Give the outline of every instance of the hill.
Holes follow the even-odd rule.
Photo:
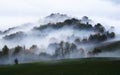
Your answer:
[[[3,75],[120,75],[120,70],[119,72],[120,66],[120,60],[113,58],[115,59],[111,58],[88,58],[84,59],[72,59],[55,61],[43,62],[31,63],[27,64],[13,65],[0,66],[0,74]]]

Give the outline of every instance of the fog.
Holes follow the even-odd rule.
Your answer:
[[[5,57],[1,58],[0,64],[12,64],[14,63],[14,59],[17,58],[20,62],[21,63],[33,62],[40,61],[52,60],[63,59],[62,57],[55,57],[57,58],[51,57],[55,54],[55,50],[60,46],[58,44],[62,41],[71,43],[75,43],[75,41],[78,37],[81,40],[85,38],[88,39],[91,34],[96,34],[96,32],[88,30],[84,30],[74,29],[74,25],[70,26],[68,25],[64,26],[61,28],[57,29],[49,27],[44,29],[40,31],[41,30],[35,30],[34,28],[38,27],[38,28],[43,25],[45,25],[50,22],[54,24],[58,22],[62,22],[66,19],[69,19],[70,17],[63,15],[66,17],[59,17],[62,16],[59,14],[55,15],[55,17],[46,18],[46,17],[35,23],[29,23],[20,25],[22,26],[17,26],[11,29],[5,30],[7,32],[3,34],[1,34],[1,37],[0,42],[1,40],[0,46],[1,50],[5,44],[6,45],[11,49],[19,45],[20,46],[25,47],[27,50],[27,52],[24,52],[24,50],[20,53],[14,56],[13,56],[10,54],[8,58]],[[78,51],[74,51],[64,57],[65,59],[70,58],[77,58],[100,57],[119,57],[119,52],[104,52],[97,54],[93,55],[89,54],[90,50],[91,52],[97,44],[91,43],[81,44],[77,44],[76,42],[77,50]],[[104,25],[106,29],[107,30],[112,31],[110,32],[115,31],[116,34],[116,38],[109,40],[108,40],[103,43],[108,42],[115,42],[113,41],[119,40],[120,37],[116,30],[116,28],[113,24],[112,26],[115,28],[111,30],[111,26],[108,26]],[[11,39],[2,39],[5,37],[11,38],[10,37],[11,34],[16,34],[18,35]],[[32,45],[36,45],[37,47],[36,49],[32,50],[30,50],[30,49]],[[94,21],[91,19],[93,26],[98,22],[96,21]],[[49,55],[42,55],[44,56],[39,55],[42,53],[46,53]],[[58,20],[55,19],[57,18]],[[21,34],[18,34],[19,33]],[[22,36],[19,36],[20,35]],[[99,46],[99,43],[98,44]]]
[[[35,23],[29,23],[20,25],[22,26],[17,26],[11,29],[4,30],[7,32],[3,34],[1,34],[1,38],[0,41],[1,41],[0,45],[0,49],[2,49],[4,45],[7,45],[11,50],[11,52],[10,53],[14,51],[11,49],[19,45],[26,48],[26,50],[24,50],[18,54],[14,56],[12,54],[9,54],[9,57],[2,57],[0,61],[0,64],[13,64],[15,59],[17,58],[19,61],[19,63],[23,63],[34,62],[43,61],[54,60],[63,59],[63,57],[53,57],[55,53],[57,48],[59,47],[59,43],[62,41],[70,43],[76,43],[75,45],[77,46],[76,51],[71,52],[65,56],[64,55],[64,59],[82,58],[97,57],[120,57],[119,54],[119,50],[118,50],[115,52],[104,52],[100,53],[93,55],[95,54],[89,54],[94,48],[96,45],[100,45],[101,43],[95,44],[97,43],[87,43],[79,44],[74,41],[78,38],[81,40],[86,39],[84,38],[88,39],[91,34],[93,35],[97,33],[96,32],[88,30],[83,30],[75,29],[73,26],[75,25],[70,26],[68,25],[64,26],[61,28],[57,29],[49,27],[42,30],[37,30],[33,28],[39,27],[38,28],[49,23],[49,22],[54,24],[60,21],[61,22],[62,22],[66,19],[67,19],[71,18],[67,16],[62,18],[60,14],[58,14],[54,17],[46,18],[40,20]],[[117,34],[116,27],[113,25],[112,25],[114,28],[113,27],[111,31],[111,26],[108,26],[104,25],[107,31],[108,29],[110,32],[115,31],[116,35],[117,36],[113,39],[108,40],[102,43],[112,42],[116,41],[117,40],[119,41],[120,36],[118,32]],[[18,35],[11,39],[3,39],[6,37],[10,38],[11,33],[12,34],[16,34]],[[98,21],[93,21],[91,18],[92,23],[93,27],[97,22]],[[37,46],[38,47],[32,50],[30,48],[34,45],[35,45]],[[46,53],[49,55],[42,55],[41,57],[41,53]],[[55,19],[57,18],[58,20]],[[78,40],[77,42],[79,42]]]
[[[59,30],[49,28],[44,30],[44,32],[40,31],[42,32],[38,31],[30,31],[24,32],[24,28],[23,27],[23,32],[28,36],[23,36],[21,40],[17,39],[20,37],[17,38],[17,37],[12,40],[2,40],[1,38],[1,42],[3,43],[0,44],[1,48],[5,45],[9,45],[7,46],[11,48],[16,46],[18,45],[23,46],[25,45],[28,49],[29,48],[33,45],[44,46],[45,48],[48,47],[49,44],[51,43],[65,41],[65,42],[67,41],[72,42],[76,39],[74,38],[79,38],[83,39],[84,38],[88,38],[89,35],[95,33],[91,31],[82,31],[76,30],[71,27],[64,27],[60,29],[57,29]],[[16,28],[14,32],[15,34],[17,30],[18,31],[19,33],[19,28],[18,30]],[[13,33],[11,33],[6,34],[9,35]],[[21,28],[20,30],[22,30]]]
[[[118,50],[119,51],[108,52],[100,53],[94,56],[97,57],[120,57],[120,51]]]
[[[5,32],[4,34],[0,34],[0,52],[5,44],[6,45],[11,49],[19,45],[26,48],[28,50],[30,49],[32,45],[37,45],[38,49],[32,51],[27,53],[19,53],[21,54],[15,56],[11,56],[8,58],[4,57],[0,59],[0,64],[9,64],[14,63],[14,59],[17,58],[19,59],[20,63],[23,63],[35,61],[49,60],[58,59],[63,59],[60,57],[56,58],[50,57],[42,57],[41,58],[40,53],[46,53],[50,55],[54,55],[56,49],[62,41],[67,42],[71,43],[69,44],[75,43],[76,38],[78,38],[81,40],[85,39],[84,38],[88,39],[91,34],[95,34],[97,32],[91,31],[74,29],[72,26],[65,26],[59,29],[55,29],[50,27],[47,28],[42,31],[36,30],[34,30],[35,27],[39,27],[43,25],[45,25],[49,23],[54,24],[58,22],[63,22],[67,19],[70,19],[74,17],[80,20],[82,16],[88,16],[92,22],[93,27],[95,24],[100,23],[107,29],[105,30],[111,30],[111,26],[115,28],[111,31],[114,31],[116,35],[114,39],[110,39],[103,42],[103,43],[110,42],[119,41],[120,39],[120,19],[119,15],[120,11],[120,3],[115,1],[115,0],[77,0],[54,0],[50,1],[46,0],[20,0],[21,1],[15,0],[11,0],[9,3],[9,0],[0,0],[0,31]],[[115,50],[114,52],[104,52],[93,55],[90,55],[89,52],[93,50],[95,46],[101,44],[101,43],[96,44],[92,43],[88,44],[75,44],[77,47],[76,51],[74,51],[68,55],[67,55],[63,58],[77,58],[96,57],[120,57],[119,54],[119,50]],[[17,33],[21,36],[17,36],[12,39],[3,39],[6,37]],[[48,15],[52,13],[57,13],[56,15],[52,16],[52,18],[46,15]],[[62,13],[62,15],[57,12]],[[8,29],[11,28],[14,27],[13,29]],[[63,15],[66,14],[68,15]]]

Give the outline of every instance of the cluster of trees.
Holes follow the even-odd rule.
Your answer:
[[[75,44],[67,42],[62,42],[64,41],[60,42],[61,43],[57,44],[58,46],[56,50],[55,51],[55,55],[54,53],[53,57],[63,57],[68,54],[69,54],[74,51],[78,49],[77,48]],[[23,52],[23,50],[26,50],[25,47],[17,46],[14,48],[9,49],[6,44],[2,49],[2,51],[0,51],[0,57],[16,56],[17,55],[21,52]],[[37,50],[35,49],[38,49],[37,45],[33,45],[29,48],[31,49],[28,49],[28,51],[30,51],[32,52],[31,53],[35,51]],[[48,56],[52,57],[52,56],[46,53],[41,53],[38,55],[43,56]],[[32,51],[30,50],[34,50]],[[24,52],[25,52],[26,51],[24,51]]]
[[[59,57],[66,57],[64,56],[68,55],[73,52],[77,50],[77,46],[73,43],[65,42],[61,41],[58,45],[59,45],[57,49],[56,48],[54,56]]]
[[[97,54],[102,52],[102,50],[98,48],[94,48],[92,52],[91,50],[91,54],[94,54],[92,55]]]
[[[63,22],[64,24],[69,25],[81,23],[79,22],[81,21],[75,18],[71,18],[73,19],[68,19]]]
[[[61,28],[65,26],[73,26],[76,30],[76,28],[79,29],[87,29],[85,30],[89,29],[93,29],[92,25],[88,23],[87,24],[81,23],[79,22],[81,21],[75,18],[71,18],[73,19],[68,19],[63,22],[53,23],[49,23],[45,25],[41,25],[40,27],[34,27],[33,30],[40,30],[40,31],[44,30],[48,28],[52,28],[57,29]]]
[[[14,49],[14,52],[11,54],[15,55],[19,54],[23,49],[24,51],[24,48],[20,46],[16,46]]]
[[[6,40],[12,40],[16,38],[17,37],[18,37],[17,40],[19,38],[20,39],[24,36],[25,36],[27,35],[23,33],[25,32],[20,32],[22,31],[14,33],[13,34],[7,35],[4,37],[2,37]]]
[[[11,28],[10,28],[4,31],[0,31],[0,34],[5,34],[14,29],[18,27],[13,27]]]
[[[88,32],[88,30],[100,33],[106,33],[107,32],[104,26],[99,23],[94,26],[93,27],[90,23],[89,25],[89,22],[85,23],[82,23],[79,19],[73,18],[69,19],[68,19],[63,22],[53,23],[49,23],[45,25],[41,25],[40,27],[34,27],[33,30],[37,30],[42,31],[48,28],[59,29],[65,26],[71,26],[75,29],[83,30],[87,30]],[[113,37],[114,37],[114,33],[110,33],[112,34],[108,33],[108,36]]]
[[[100,33],[92,34],[87,38],[83,38],[82,40],[79,38],[77,38],[73,41],[78,44],[83,43],[87,43],[92,42],[90,43],[97,42],[102,42],[107,40],[108,39],[114,38],[115,37],[115,33],[113,32],[109,33],[109,32],[105,33]]]
[[[0,57],[6,56],[6,57],[11,54],[12,55],[16,55],[22,51],[23,49],[24,51],[24,48],[20,46],[16,46],[15,48],[9,49],[6,44],[2,49],[2,51],[0,51]]]
[[[0,57],[5,56],[7,56],[9,53],[9,49],[6,44],[2,49],[2,51],[0,53]]]
[[[99,23],[95,25],[94,28],[95,31],[103,33],[105,32],[105,30],[104,26],[103,26]]]
[[[0,52],[0,57],[3,57],[14,56],[25,53],[29,54],[27,53],[34,54],[35,54],[37,50],[38,50],[40,49],[36,46],[38,45],[33,45],[29,48],[31,49],[26,49],[24,45],[24,47],[20,46],[19,45],[13,48],[10,48],[6,45],[5,45]],[[48,56],[50,54],[45,53],[41,53],[38,55],[42,56],[45,55],[43,56]]]
[[[113,32],[105,31],[107,30],[103,27],[105,26],[103,26],[99,23],[94,26],[94,27],[88,24],[89,25],[85,24],[83,25],[79,25],[77,26],[81,26],[79,27],[84,29],[84,28],[88,29],[86,28],[94,30],[95,33],[96,31],[96,34],[92,34],[87,38],[89,39],[85,38],[81,40],[79,38],[75,39],[75,42],[78,43],[84,43],[88,42],[86,43],[91,42],[100,42],[104,41],[108,39],[115,38],[115,33]]]
[[[107,36],[104,34],[93,34],[95,35],[90,35],[88,40],[91,41],[103,41],[107,40]]]

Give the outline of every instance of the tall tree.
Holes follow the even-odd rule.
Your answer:
[[[2,49],[3,56],[4,55],[8,55],[9,51],[9,49],[6,44]]]

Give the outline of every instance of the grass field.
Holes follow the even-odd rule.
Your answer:
[[[0,75],[120,75],[120,60],[113,60],[106,58],[89,58],[85,59],[71,59],[65,60],[53,61],[43,62],[29,63],[25,64],[13,65],[0,66]]]

